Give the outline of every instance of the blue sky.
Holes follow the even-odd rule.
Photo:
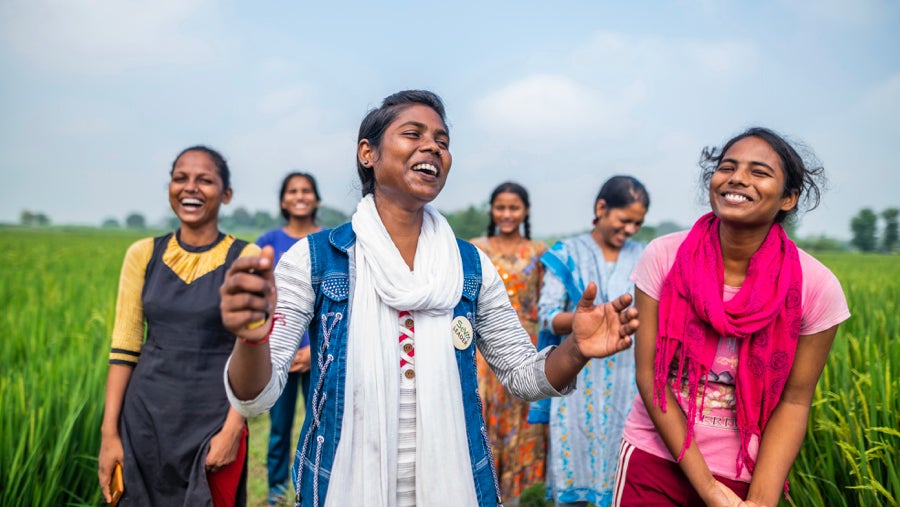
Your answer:
[[[900,4],[892,0],[602,2],[598,1],[446,2],[219,2],[202,0],[112,1],[3,0],[0,4],[0,222],[16,222],[23,208],[48,214],[54,223],[96,224],[137,210],[156,223],[169,215],[165,186],[172,158],[184,147],[202,142],[221,150],[231,164],[235,197],[226,213],[239,206],[276,212],[279,180],[289,170],[305,170],[317,175],[324,203],[351,212],[359,196],[354,166],[356,134],[360,118],[386,95],[405,88],[429,88],[444,97],[449,116],[454,162],[447,185],[435,205],[449,211],[485,202],[492,188],[502,180],[515,179],[531,190],[533,233],[539,237],[589,229],[595,194],[607,176],[632,173],[648,186],[652,202],[647,223],[673,220],[686,226],[707,209],[697,197],[698,157],[703,146],[717,145],[749,125],[765,125],[806,143],[823,162],[831,184],[819,208],[802,218],[800,234],[849,238],[849,220],[861,207],[900,207],[897,147],[900,143]]]

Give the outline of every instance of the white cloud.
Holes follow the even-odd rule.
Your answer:
[[[575,131],[586,126],[591,121],[592,111],[600,108],[600,99],[592,92],[567,77],[556,75],[534,75],[513,83],[486,96],[475,104],[475,114],[481,124],[489,129],[507,132],[515,136],[525,135],[529,137],[544,134],[548,131]]]
[[[590,40],[570,52],[571,72],[583,75],[601,76],[606,83],[659,82],[669,85],[672,81],[686,81],[696,85],[698,79],[727,76],[739,69],[743,72],[753,72],[760,60],[758,51],[754,45],[736,40],[706,40],[690,38],[663,39],[651,36],[629,38],[616,33],[598,32]]]
[[[463,187],[489,188],[507,178],[522,182],[534,195],[533,227],[537,234],[585,229],[591,226],[585,217],[602,182],[614,174],[632,174],[643,181],[652,195],[649,223],[671,220],[687,225],[703,210],[697,199],[697,158],[710,130],[724,123],[730,129],[735,128],[728,109],[744,88],[737,76],[759,67],[759,52],[753,45],[733,40],[664,39],[656,37],[628,37],[612,32],[598,32],[582,45],[574,47],[548,72],[526,76],[489,91],[474,102],[471,126],[462,122],[457,130],[468,136],[456,145],[466,144],[466,159],[455,162],[456,178],[464,178],[466,185],[449,184],[441,203],[450,202],[460,205],[485,201],[488,194],[474,196]],[[714,141],[729,132],[714,132]]]
[[[213,57],[221,40],[215,41],[208,29],[216,18],[216,7],[206,0],[159,0],[152,2],[133,0],[99,0],[72,2],[46,0],[13,0],[0,3],[0,35],[7,49],[24,62],[54,72],[81,74],[113,74],[124,70],[159,65],[176,65],[206,61]]]
[[[599,87],[591,87],[565,75],[540,74],[527,77],[488,94],[474,103],[474,116],[479,127],[484,131],[516,141],[560,140],[565,143],[567,138],[574,136],[579,140],[588,137],[608,137],[620,132],[631,108],[640,100],[643,90],[639,87],[618,90],[609,95]]]
[[[754,46],[732,41],[726,41],[715,43],[706,43],[694,41],[689,41],[681,44],[678,49],[684,56],[687,63],[693,67],[705,77],[716,76],[727,76],[737,72],[748,72],[757,67],[759,58]]]
[[[358,198],[354,160],[355,132],[346,128],[358,119],[336,115],[328,104],[320,104],[301,86],[269,90],[255,102],[257,111],[261,113],[247,127],[245,133],[227,141],[229,159],[234,169],[235,197],[231,207],[243,206],[251,210],[264,209],[274,213],[277,199],[277,191],[282,179],[288,172],[297,170],[311,173],[316,177],[323,204],[350,212]]]

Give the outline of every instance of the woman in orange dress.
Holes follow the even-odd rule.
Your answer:
[[[503,182],[491,194],[487,236],[473,239],[472,243],[488,255],[504,281],[512,306],[517,312],[522,325],[536,345],[538,328],[537,306],[543,270],[539,259],[546,250],[544,242],[530,240],[529,197],[525,188],[515,182]],[[478,353],[478,381],[483,413],[503,497],[510,499],[518,497],[524,488],[544,480],[547,439],[547,426],[542,424],[532,425],[527,422],[529,404],[513,396],[502,386],[481,355]]]

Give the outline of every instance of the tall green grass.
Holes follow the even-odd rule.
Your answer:
[[[125,249],[141,234],[103,231],[68,231],[44,232],[0,228],[0,336],[0,506],[101,505],[96,470],[110,334],[112,330],[118,274]],[[849,506],[898,505],[900,482],[900,319],[896,302],[900,299],[900,257],[836,254],[820,257],[840,278],[854,316],[840,328],[814,400],[806,440],[791,475],[791,496],[781,505],[812,506]],[[251,448],[251,491],[265,491],[264,452]],[[250,498],[251,505],[264,504],[264,498]]]
[[[840,279],[853,316],[840,327],[813,402],[805,443],[791,473],[791,491],[789,504],[799,506],[897,506],[900,492],[900,362],[900,316],[897,305],[900,298],[900,256],[832,254],[818,256]]]
[[[96,465],[109,339],[112,328],[118,272],[125,249],[136,238],[133,234],[51,233],[23,230],[0,230],[4,248],[0,250],[0,359],[2,369],[0,384],[0,506],[97,505],[101,504],[96,473]]]

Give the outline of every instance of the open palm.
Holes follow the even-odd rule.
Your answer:
[[[572,326],[572,334],[579,350],[587,358],[604,358],[629,348],[632,342],[631,336],[636,330],[638,326],[638,313],[636,309],[628,306],[632,303],[632,296],[626,293],[610,302],[597,305],[593,303],[597,290],[596,284],[590,282],[584,292],[575,310]]]

